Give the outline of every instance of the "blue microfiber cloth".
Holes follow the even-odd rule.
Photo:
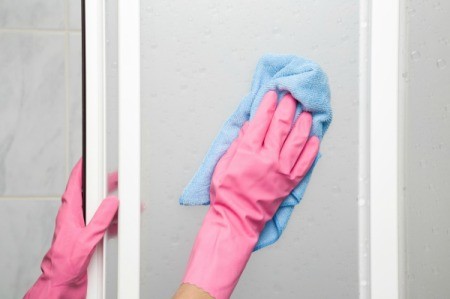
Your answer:
[[[299,101],[296,116],[303,110],[311,112],[313,117],[311,135],[316,135],[321,139],[332,121],[332,113],[330,103],[330,93],[326,75],[317,64],[307,59],[290,55],[264,55],[260,60],[256,68],[250,93],[244,98],[237,109],[225,123],[210,148],[200,167],[185,189],[180,199],[180,204],[187,205],[207,205],[210,201],[210,184],[215,165],[226,151],[237,136],[240,129],[247,120],[252,119],[265,93],[270,90],[276,90],[280,100],[285,93],[289,92]],[[272,219],[266,224],[255,247],[255,251],[271,244],[278,240],[286,226],[295,205],[299,203],[303,196],[314,168],[321,154],[319,154],[307,175],[283,202]]]

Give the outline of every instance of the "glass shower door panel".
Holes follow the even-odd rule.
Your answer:
[[[334,120],[321,146],[323,156],[318,164],[303,200],[295,210],[283,235],[277,243],[254,253],[236,289],[234,298],[358,298],[357,257],[357,173],[358,7],[353,1],[338,1],[323,3],[316,1],[228,1],[172,2],[141,0],[141,133],[142,138],[141,155],[141,190],[144,209],[141,218],[141,298],[170,298],[180,283],[194,239],[208,207],[183,207],[178,204],[178,198],[200,164],[210,144],[227,118],[248,92],[257,61],[265,53],[293,54],[310,58],[318,62],[328,74],[331,88]]]
[[[450,241],[448,237],[450,232],[450,203],[449,199],[450,189],[450,96],[450,70],[447,65],[450,60],[449,44],[450,2],[418,2],[408,1],[407,14],[407,23],[406,68],[402,75],[406,88],[405,160],[405,192],[406,262],[406,298],[450,298],[450,287],[448,283],[450,276]]]

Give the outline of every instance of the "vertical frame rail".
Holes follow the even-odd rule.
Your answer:
[[[118,245],[118,299],[139,299],[140,273],[140,0],[118,0],[118,46],[119,118],[119,190],[120,206],[119,210]]]
[[[86,0],[83,5],[85,42],[84,46],[85,62],[86,114],[86,186],[86,223],[89,223],[102,200],[106,196],[105,149],[105,99],[105,50],[104,45],[105,39],[104,6],[104,0],[98,0],[88,1]],[[99,243],[92,257],[88,270],[88,285],[87,298],[91,299],[104,298],[104,266],[103,243]]]
[[[400,253],[402,236],[401,212],[402,196],[401,186],[403,173],[401,155],[402,144],[401,139],[403,135],[401,122],[402,118],[401,93],[399,77],[401,37],[400,38],[401,19],[400,14],[401,0],[372,0],[371,6],[370,71],[370,233],[370,259],[371,299],[394,299],[401,298],[401,283],[402,278]]]

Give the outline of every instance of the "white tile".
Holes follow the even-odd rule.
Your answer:
[[[39,196],[60,194],[64,189],[66,179],[65,174],[65,102],[64,35],[57,34],[0,33],[0,83],[0,118],[2,122],[0,129],[0,195],[15,196]]]
[[[63,0],[2,0],[0,3],[0,27],[5,28],[22,28],[45,29],[65,29],[65,4]]]
[[[41,274],[40,269],[40,264],[51,243],[54,227],[54,222],[59,204],[59,200],[0,200],[0,235],[2,239],[0,249],[0,298],[8,299],[21,298]]]

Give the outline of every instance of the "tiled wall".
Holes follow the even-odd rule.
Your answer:
[[[39,265],[51,241],[55,217],[59,204],[60,196],[64,191],[66,180],[72,166],[81,157],[81,29],[80,0],[2,0],[0,6],[0,185],[0,299],[20,298],[40,273]]]

